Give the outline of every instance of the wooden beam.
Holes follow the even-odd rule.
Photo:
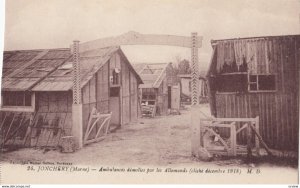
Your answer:
[[[231,148],[231,149],[233,157],[234,155],[235,157],[237,153],[236,142],[236,134],[237,136],[236,130],[236,126],[234,125],[235,126],[231,126],[230,131]]]
[[[35,110],[33,106],[2,106],[1,108],[0,106],[0,111],[4,111],[17,112],[34,112]]]
[[[11,122],[9,126],[9,129],[7,131],[3,140],[3,143],[1,143],[2,147],[3,147],[6,139],[8,135],[14,120],[16,116],[15,112],[14,114],[13,112],[13,117]]]
[[[266,144],[263,140],[259,133],[258,133],[253,125],[250,125],[252,129],[258,138],[260,142],[266,151],[267,151],[268,155],[272,156],[273,154],[272,153]]]
[[[245,124],[244,124],[241,128],[236,131],[236,135],[237,134],[245,128],[247,127],[247,123]]]
[[[255,137],[255,142],[256,152],[258,156],[260,155],[260,151],[258,150],[260,150],[260,146],[259,139],[258,137]],[[255,124],[255,128],[258,134],[259,132],[259,117],[258,116],[254,119],[256,120]]]
[[[231,122],[255,122],[255,118],[204,118],[200,120],[205,121],[216,121]]]
[[[248,124],[247,129],[247,157],[248,161],[252,156],[251,143],[251,126],[250,128],[251,124]]]
[[[145,34],[137,33],[139,32],[130,31],[130,32],[114,37],[109,37],[95,40],[83,43],[80,44],[80,52],[82,52],[100,48],[108,47],[112,46],[129,45],[159,45],[176,46],[192,48],[192,42],[191,37],[180,36],[170,35]],[[202,47],[202,41],[203,37],[198,35],[197,40],[198,42],[194,46],[198,48]]]
[[[198,156],[198,152],[200,147],[203,147],[203,144],[201,132],[202,126],[202,122],[199,115],[199,106],[193,106],[191,109],[191,130],[190,128],[191,134],[191,147],[192,155],[197,157]]]
[[[1,131],[7,116],[7,114],[10,112],[5,112],[4,111],[5,115],[2,122],[1,123],[0,131]]]
[[[230,152],[229,148],[227,144],[220,135],[215,132],[211,129],[206,127],[203,127],[204,130],[206,130],[214,135],[218,138],[219,138],[220,141],[224,146],[228,152]]]
[[[9,137],[5,138],[4,142],[3,143],[4,146],[5,144],[9,139],[13,138],[13,137],[18,131],[22,125],[24,119],[26,115],[22,115],[22,118],[20,122],[19,123],[18,127],[13,131]]]

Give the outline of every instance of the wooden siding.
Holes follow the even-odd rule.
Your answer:
[[[82,91],[83,117],[83,131],[85,132],[89,117],[89,114],[94,106],[100,113],[107,113],[110,111],[109,106],[109,100],[110,96],[109,92],[110,86],[110,63],[106,63],[83,88]],[[124,62],[125,60],[121,57],[121,88],[120,92],[121,98],[121,108],[122,124],[126,124],[133,121],[136,121],[138,116],[137,111],[138,100],[137,95],[138,95],[137,88],[137,80],[136,76],[129,68]],[[118,56],[114,55],[111,60],[113,65],[116,60]],[[113,116],[117,114],[112,114]],[[93,136],[93,133],[90,134]]]
[[[279,37],[273,37],[254,40],[257,41],[267,41],[268,53],[267,55],[268,61],[264,58],[256,54],[257,58],[257,62],[255,72],[265,74],[269,72],[275,75],[276,79],[276,91],[272,92],[247,92],[249,91],[238,93],[218,93],[218,89],[215,77],[218,73],[216,64],[217,62],[216,57],[220,53],[228,53],[217,51],[221,49],[216,50],[212,58],[212,62],[208,73],[211,98],[210,102],[213,114],[218,117],[226,117],[230,118],[239,117],[252,117],[259,116],[260,120],[260,132],[264,140],[271,148],[283,150],[291,150],[298,151],[299,109],[299,93],[300,49],[300,36],[283,36]],[[262,51],[263,49],[258,44],[256,51]],[[238,140],[243,141],[243,136],[242,134]],[[233,39],[236,40],[245,40],[243,39]],[[218,41],[214,44],[218,45]],[[253,41],[251,39],[245,39]]]
[[[130,103],[131,109],[131,121],[133,122],[137,121],[138,115],[138,86],[137,81],[135,76],[131,71],[130,76],[130,95],[131,105]]]
[[[122,124],[126,124],[130,122],[131,113],[130,96],[130,72],[127,66],[123,63],[123,58],[121,61],[121,65],[122,85],[122,121],[123,121]]]
[[[168,113],[168,92],[167,77],[164,77],[166,78],[162,81],[160,86],[157,91],[157,114],[160,115],[167,115]]]
[[[71,135],[72,123],[72,94],[69,90],[69,92],[36,92],[36,112],[32,113],[20,112],[0,112],[0,119],[2,119],[3,115],[6,114],[3,131],[12,121],[12,129],[17,123],[16,118],[24,117],[21,129],[17,131],[19,133],[13,137],[7,144],[16,145],[14,146],[21,144],[17,141],[21,139],[20,138],[24,139],[26,134],[26,140],[24,144],[28,147],[55,147],[59,145],[62,137],[63,136]],[[33,119],[31,124],[29,123],[29,119],[32,114]]]
[[[236,117],[243,118],[253,118],[259,115],[260,125],[260,133],[263,139],[269,147],[276,149],[289,150],[297,150],[298,147],[299,111],[297,100],[292,94],[286,94],[278,95],[275,93],[257,93],[253,94],[245,94],[241,95],[237,94],[217,94],[216,97],[217,111],[218,117],[223,117],[232,118]],[[245,141],[241,138],[241,142]]]
[[[106,63],[92,78],[83,88],[82,91],[82,98],[83,118],[82,117],[83,125],[83,133],[87,132],[86,131],[87,126],[90,112],[91,112],[93,108],[96,108],[98,112],[103,113],[108,113],[109,111],[109,63]],[[95,136],[96,132],[96,128],[91,132],[90,136],[92,137]],[[96,123],[101,124],[101,122]]]
[[[71,135],[72,123],[72,94],[69,90],[69,92],[36,92],[37,107],[37,111],[33,123],[31,133],[30,146],[35,146],[39,147],[44,146],[58,146],[61,140],[60,140],[62,136]]]

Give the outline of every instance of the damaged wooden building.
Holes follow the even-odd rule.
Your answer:
[[[74,81],[73,76],[74,72],[73,55],[70,48],[62,49],[32,50],[8,51],[4,51],[3,66],[0,116],[1,140],[1,147],[8,146],[34,147],[45,146],[60,146],[61,138],[72,135],[72,129],[74,121],[72,121],[72,111],[73,97],[72,93]],[[138,85],[143,82],[119,47],[107,47],[81,52],[79,56],[80,67],[82,117],[77,118],[79,122],[82,118],[82,130],[83,134],[82,138],[98,134],[99,122],[95,125],[95,130],[88,126],[91,112],[94,107],[101,114],[111,114],[110,124],[118,126],[137,121],[138,115]]]
[[[292,36],[277,36],[263,37],[245,38],[222,40],[212,40],[213,53],[209,70],[207,76],[209,84],[210,102],[211,112],[215,117],[224,118],[254,118],[259,115],[259,122],[260,126],[259,131],[262,138],[270,148],[275,149],[289,151],[298,151],[299,131],[299,95],[300,47],[300,35],[294,35]]]
[[[144,84],[140,84],[139,87],[141,107],[141,111],[142,115],[148,115],[152,116],[159,115],[165,115],[169,114],[172,107],[172,86],[174,86],[175,81],[173,67],[171,63],[139,63],[137,64],[133,64],[133,66],[138,74],[139,74]],[[173,94],[174,96],[177,94]]]

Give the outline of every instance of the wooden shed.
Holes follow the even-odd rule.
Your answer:
[[[171,63],[139,63],[137,64],[133,64],[133,66],[141,78],[144,83],[139,85],[140,93],[140,97],[141,105],[145,107],[148,106],[153,106],[155,110],[155,115],[167,115],[171,107],[171,99],[172,87],[175,81],[174,76],[173,67]]]
[[[7,145],[30,146],[55,146],[59,145],[62,137],[71,135],[72,125],[72,104],[73,98],[72,93],[73,79],[72,75],[73,69],[71,52],[69,48],[63,49],[35,50],[9,51],[4,51],[3,69],[0,116],[1,136],[1,142],[2,146]],[[100,114],[112,112],[111,120],[111,124],[118,126],[126,124],[137,120],[138,116],[138,85],[142,83],[141,79],[135,71],[120,48],[118,47],[109,47],[84,52],[80,53],[81,76],[82,116],[83,133],[86,132],[89,116],[94,107]]]
[[[237,118],[254,118],[259,115],[260,130],[259,131],[263,139],[271,149],[298,151],[299,113],[299,91],[300,51],[300,35],[294,35],[292,36],[275,36],[265,37],[245,38],[222,40],[212,40],[213,53],[207,77],[209,82],[210,99],[210,105],[212,114],[217,117]]]

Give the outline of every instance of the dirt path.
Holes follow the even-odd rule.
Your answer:
[[[215,160],[212,162],[203,162],[191,157],[191,140],[189,127],[191,118],[189,109],[181,110],[181,115],[173,115],[151,118],[141,118],[137,123],[125,125],[120,129],[113,133],[109,134],[107,138],[103,141],[85,146],[84,148],[74,153],[68,154],[62,153],[57,150],[52,150],[45,152],[45,150],[41,149],[28,148],[2,154],[1,160],[7,162],[11,160],[16,161],[27,161],[70,162],[74,164],[91,165],[128,165],[167,166],[182,166],[187,165],[203,167],[204,166],[248,166],[241,159],[219,160]],[[209,115],[209,110],[208,105],[203,105],[201,110]]]
[[[10,152],[3,154],[2,160],[7,161],[11,160],[24,161],[39,161],[47,159],[47,161],[62,161],[71,162],[79,164],[115,164],[124,165],[128,164],[141,165],[165,165],[175,163],[188,163],[192,161],[190,150],[190,139],[189,124],[190,116],[188,110],[183,110],[181,115],[173,115],[161,117],[155,117],[154,119],[146,118],[142,118],[136,123],[125,125],[120,129],[113,133],[109,134],[105,140],[98,143],[91,144],[76,152],[71,154],[63,154],[56,150],[45,151],[41,149],[21,149],[17,151]]]

